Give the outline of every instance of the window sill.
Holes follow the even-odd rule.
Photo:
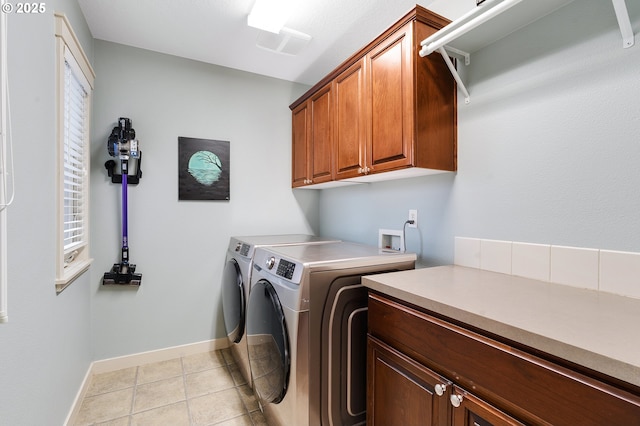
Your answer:
[[[90,258],[89,259],[77,260],[73,265],[68,267],[64,269],[63,277],[56,279],[55,286],[56,284],[56,294],[59,294],[73,282],[77,278],[86,271],[87,271],[94,259]]]

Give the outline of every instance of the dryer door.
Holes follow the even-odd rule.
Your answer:
[[[288,384],[290,367],[290,355],[289,338],[283,309],[273,285],[265,279],[261,279],[252,286],[249,299],[248,311],[252,314],[248,316],[247,329],[247,336],[249,359],[254,389],[262,403],[279,403],[285,396]]]
[[[224,269],[222,287],[223,309],[223,313],[226,332],[229,340],[235,343],[239,343],[245,331],[245,313],[246,299],[243,278],[241,270],[236,260],[232,258],[227,261]]]

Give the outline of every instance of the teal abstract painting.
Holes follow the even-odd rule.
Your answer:
[[[230,142],[217,140],[183,137],[178,137],[179,177],[179,200],[230,200]]]

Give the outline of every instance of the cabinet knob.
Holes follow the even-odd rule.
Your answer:
[[[450,400],[452,406],[456,408],[460,406],[462,402],[463,398],[463,396],[461,395],[451,395]]]
[[[359,168],[358,171],[359,174],[363,174],[364,173],[364,169],[363,168]]]
[[[445,393],[446,389],[447,386],[444,384],[436,384],[434,388],[435,392],[438,396],[442,396]]]

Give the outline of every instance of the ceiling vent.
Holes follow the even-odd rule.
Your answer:
[[[306,47],[311,39],[311,36],[298,31],[283,27],[278,34],[266,31],[260,31],[257,38],[256,45],[261,48],[278,53],[289,55],[296,55]]]

